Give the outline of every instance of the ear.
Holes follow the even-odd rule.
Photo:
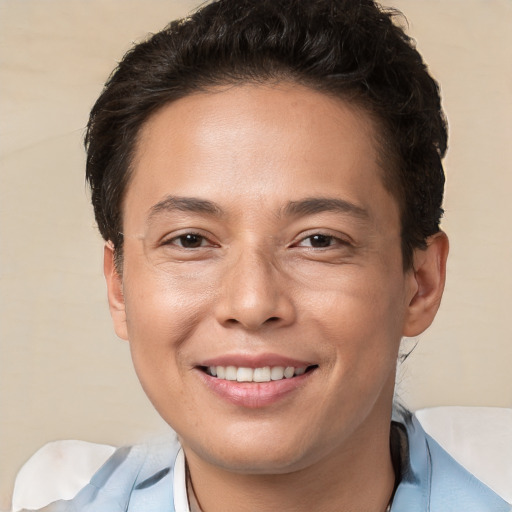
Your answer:
[[[438,310],[444,289],[446,273],[446,263],[449,250],[449,243],[446,234],[440,231],[427,240],[427,249],[415,249],[413,260],[413,270],[411,270],[411,292],[404,325],[403,335],[409,337],[417,336],[427,329],[431,324]]]
[[[116,335],[125,340],[128,340],[126,320],[126,314],[123,290],[122,277],[116,268],[114,256],[114,246],[110,240],[104,245],[104,274],[106,281],[109,307]]]

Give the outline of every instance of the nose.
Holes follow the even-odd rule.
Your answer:
[[[256,330],[273,325],[277,327],[289,325],[295,320],[296,312],[292,299],[290,287],[285,275],[274,265],[269,257],[262,252],[246,250],[241,254],[237,256],[236,261],[230,262],[223,276],[216,306],[216,314],[218,322],[227,327],[239,325],[248,330]]]

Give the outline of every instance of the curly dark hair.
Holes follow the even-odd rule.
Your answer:
[[[87,154],[86,175],[92,190],[92,200],[99,229],[103,237],[114,244],[118,263],[122,258],[122,200],[131,175],[130,165],[139,131],[149,116],[164,105],[197,91],[203,91],[216,85],[289,81],[303,85],[350,102],[369,114],[376,123],[385,184],[400,206],[403,262],[405,271],[411,267],[413,249],[426,247],[428,237],[439,231],[444,185],[442,161],[447,147],[447,127],[441,105],[438,85],[430,75],[414,43],[395,22],[400,12],[383,8],[371,0],[219,0],[206,4],[189,17],[171,22],[167,27],[131,49],[111,75],[92,110],[85,139]]]

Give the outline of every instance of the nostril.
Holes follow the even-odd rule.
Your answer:
[[[274,323],[279,320],[279,318],[274,316],[275,317],[271,317],[266,320],[265,323]]]

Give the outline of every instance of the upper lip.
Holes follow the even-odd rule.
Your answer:
[[[203,361],[196,366],[208,367],[209,366],[230,366],[251,368],[272,367],[282,366],[283,367],[305,367],[312,366],[314,363],[285,356],[276,354],[266,353],[268,354],[228,354],[215,357]]]

